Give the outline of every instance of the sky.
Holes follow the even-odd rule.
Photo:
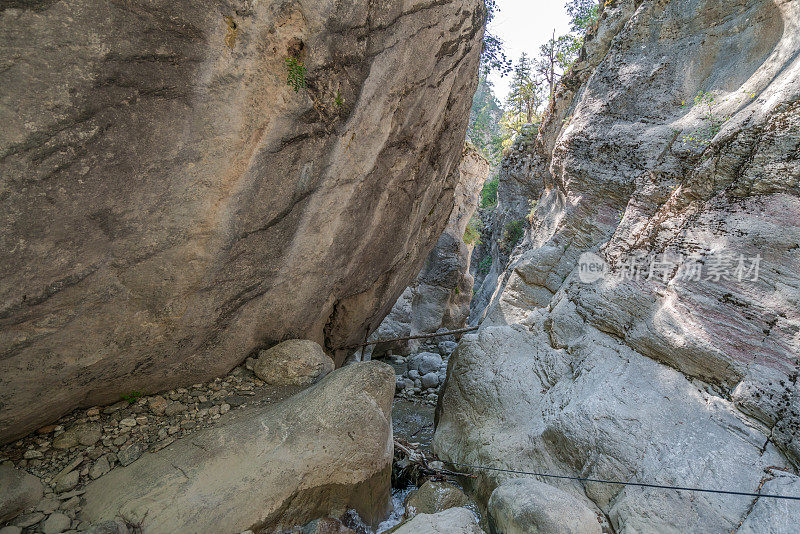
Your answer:
[[[515,62],[524,51],[530,56],[537,56],[540,46],[548,41],[555,28],[557,37],[569,32],[569,19],[564,6],[566,0],[496,0],[500,10],[490,25],[490,31],[504,42],[506,55]],[[494,85],[494,93],[503,103],[508,92],[511,80],[510,74],[502,78],[494,71],[490,77]]]

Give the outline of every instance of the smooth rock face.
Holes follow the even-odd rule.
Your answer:
[[[481,50],[486,7],[481,0],[404,1],[333,0],[200,2],[165,0],[99,3],[88,0],[66,0],[58,2],[13,2],[0,11],[0,56],[3,60],[0,123],[0,441],[22,436],[78,406],[104,405],[133,390],[149,393],[203,381],[228,371],[255,350],[291,338],[313,339],[330,350],[365,340],[417,273],[444,229],[455,204],[454,191]],[[307,67],[305,88],[288,86],[286,59],[294,55]]]
[[[38,478],[26,472],[7,464],[0,464],[0,524],[15,517],[23,511],[37,504],[43,496],[44,488]]]
[[[378,329],[369,339],[373,340],[388,339],[436,332],[441,329],[452,330],[463,327],[468,319],[474,279],[469,271],[473,245],[467,245],[464,240],[466,228],[478,205],[481,189],[489,173],[489,163],[471,146],[467,144],[458,170],[455,191],[456,202],[445,230],[439,238],[435,247],[428,256],[415,281],[404,291]],[[370,354],[375,358],[389,352],[406,355],[419,349],[419,340],[410,340],[375,345]]]
[[[797,479],[800,402],[797,385],[800,323],[800,68],[800,3],[787,1],[749,0],[743,4],[701,0],[693,3],[647,0],[606,3],[599,29],[587,42],[585,56],[565,79],[552,114],[546,118],[532,152],[531,177],[544,185],[525,241],[514,251],[509,269],[501,276],[479,334],[465,336],[449,361],[448,377],[439,404],[434,447],[442,459],[516,470],[751,492],[781,473],[786,485]],[[732,532],[744,520],[751,532],[769,532],[773,525],[800,524],[800,507],[779,508],[753,498],[552,481],[555,486],[606,516],[615,532]],[[578,258],[592,250],[610,266],[611,276],[584,283]],[[509,478],[505,474],[480,473],[473,487],[482,501]],[[653,277],[648,266],[637,279],[620,277],[639,255],[656,260]],[[758,280],[735,274],[742,256],[748,267],[761,254]],[[721,122],[720,133],[704,139],[710,125],[709,111]],[[700,90],[714,94],[712,105],[694,104]],[[692,274],[692,253],[703,270],[699,279]],[[681,267],[662,260],[684,255]],[[719,277],[726,257],[732,271]]]
[[[368,524],[381,520],[388,504],[393,451],[391,413],[394,388],[393,368],[378,362],[366,362],[347,366],[332,373],[313,386],[273,406],[246,408],[229,423],[197,432],[156,453],[147,453],[128,467],[116,469],[87,486],[81,519],[93,523],[115,518],[120,511],[126,517],[140,519],[146,515],[145,528],[147,533],[198,532],[236,532],[302,525],[337,510],[355,509]]]
[[[475,515],[468,509],[461,507],[459,508],[453,508],[434,514],[419,514],[409,521],[405,523],[392,533],[395,534],[484,534],[484,531],[477,526]]]
[[[334,363],[330,357],[326,355],[321,346],[313,341],[305,340],[288,340],[260,353],[253,366],[253,370],[258,377],[268,384],[277,385],[290,385],[303,386],[312,384],[334,370]]]
[[[494,490],[488,503],[489,521],[495,531],[504,534],[602,534],[602,529],[595,513],[579,500],[553,486],[528,479],[520,479],[507,482]]]

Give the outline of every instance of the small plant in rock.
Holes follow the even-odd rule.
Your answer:
[[[484,274],[488,274],[491,268],[492,260],[491,256],[485,256],[478,265],[478,271]]]
[[[144,395],[140,392],[136,391],[131,391],[131,392],[124,395],[122,395],[121,399],[131,404],[135,403],[138,399],[142,397]]]
[[[337,109],[341,109],[344,105],[344,101],[339,91],[337,89],[335,97],[334,104]]]
[[[464,243],[468,245],[479,245],[481,236],[480,231],[480,227],[481,221],[477,216],[473,216],[470,220],[466,228],[465,233],[463,239]]]
[[[703,126],[697,130],[689,134],[683,136],[682,140],[684,144],[694,149],[705,149],[719,132],[724,124],[731,118],[728,116],[719,116],[715,114],[714,109],[716,102],[716,98],[714,94],[710,92],[700,91],[695,98],[694,105],[699,106],[703,109]],[[682,101],[682,108],[688,108],[686,101]]]
[[[287,68],[287,84],[297,92],[303,89],[307,86],[306,78],[307,68],[303,62],[298,59],[293,57],[288,57],[285,61]]]
[[[536,207],[537,205],[537,201],[530,201],[529,203],[530,209],[528,214],[527,217],[528,222],[532,224],[534,219]]]
[[[511,221],[505,225],[501,240],[501,247],[504,251],[509,252],[520,242],[524,235],[524,227],[522,221]]]
[[[498,200],[498,189],[499,181],[498,177],[495,177],[485,182],[481,194],[480,207],[485,209],[488,208],[490,209],[496,207]]]

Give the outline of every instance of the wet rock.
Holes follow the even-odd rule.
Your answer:
[[[258,377],[268,384],[306,386],[314,383],[329,373],[334,369],[334,362],[325,353],[320,345],[312,341],[306,340],[288,340],[266,350],[260,352],[253,370]]]
[[[25,510],[35,505],[43,497],[44,489],[40,480],[36,477],[22,470],[16,469],[9,463],[0,464],[0,524],[15,517]]]
[[[356,534],[356,532],[343,524],[340,520],[332,518],[321,518],[310,523],[302,527],[299,534]]]

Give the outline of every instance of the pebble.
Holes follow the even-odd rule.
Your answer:
[[[41,527],[42,533],[45,534],[59,534],[70,528],[71,520],[67,515],[60,513],[52,513],[44,522]]]
[[[439,383],[439,378],[438,373],[434,372],[429,372],[421,377],[420,381],[422,386],[426,388],[436,387]]]
[[[46,514],[50,514],[59,508],[60,504],[60,500],[53,498],[43,498],[36,506],[35,511],[42,512]]]
[[[61,503],[60,508],[63,510],[74,510],[79,508],[81,499],[77,495]]]
[[[38,523],[45,518],[45,514],[38,512],[33,512],[35,513],[26,514],[17,518],[14,522],[14,525],[20,527],[25,528],[29,527]]]
[[[43,453],[37,450],[33,449],[25,452],[23,457],[26,459],[34,459],[41,458],[43,457]]]
[[[59,479],[55,484],[55,489],[54,487],[56,493],[63,493],[67,491],[71,490],[77,486],[79,479],[79,471],[71,471]]]
[[[112,405],[103,408],[102,412],[105,414],[111,414],[115,413],[120,410],[129,406],[128,401],[120,401]]]
[[[17,526],[8,526],[0,528],[0,534],[21,534],[22,532],[22,528]]]
[[[187,411],[187,406],[182,403],[178,402],[171,402],[165,409],[164,415],[171,417],[180,413]]]
[[[102,456],[94,463],[89,472],[89,477],[93,479],[93,480],[98,478],[110,471],[110,465],[107,456]]]
[[[168,402],[163,396],[157,395],[148,399],[148,406],[151,412],[156,415],[164,415]]]
[[[126,418],[124,419],[123,419],[119,422],[119,426],[124,427],[133,427],[137,425],[137,423],[136,419],[130,418]]]
[[[138,443],[134,443],[120,450],[117,455],[119,463],[123,466],[127,466],[135,461],[140,458],[143,452],[143,447]]]

